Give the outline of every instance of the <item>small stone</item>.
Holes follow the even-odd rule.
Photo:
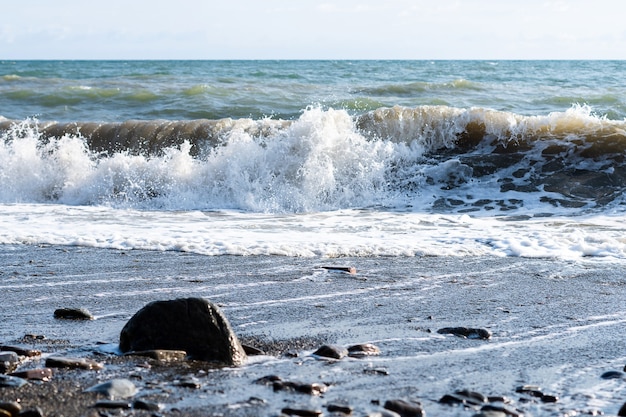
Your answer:
[[[10,375],[13,376],[29,380],[49,381],[53,377],[52,369],[48,368],[40,368],[38,369],[34,369],[16,372],[11,373]]]
[[[541,397],[544,395],[539,386],[529,385],[522,385],[524,386],[519,386],[516,388],[516,392],[519,393],[527,394],[534,397]]]
[[[184,378],[178,381],[177,385],[184,388],[198,389],[202,386],[200,382],[197,378],[191,377],[187,377],[189,378]]]
[[[276,381],[272,384],[274,391],[282,391],[284,390],[297,392],[317,396],[315,395],[320,395],[326,392],[328,388],[325,384],[315,383],[307,384],[309,383],[303,383],[287,381]]]
[[[334,345],[323,345],[314,352],[313,354],[317,356],[335,359],[341,359],[348,355],[348,350],[340,346]]]
[[[359,344],[348,347],[348,355],[351,357],[358,357],[373,356],[380,355],[381,351],[378,347],[370,343],[366,343],[364,344]]]
[[[457,327],[446,327],[448,328],[443,328],[436,331],[440,334],[450,334],[461,337],[469,339],[478,339],[485,340],[490,339],[492,335],[490,331],[486,329],[477,328]]]
[[[351,267],[351,266],[347,267],[337,266],[322,266],[323,269],[333,272],[341,272],[353,275],[357,272],[355,267]]]
[[[103,364],[93,360],[85,358],[72,358],[52,357],[48,357],[45,362],[45,366],[51,368],[64,368],[73,369],[96,370],[101,370],[105,368]]]
[[[260,349],[257,348],[249,345],[242,344],[245,353],[249,356],[256,356],[265,355],[265,352]]]
[[[184,351],[178,350],[152,349],[154,350],[135,351],[126,353],[125,355],[132,356],[138,356],[147,357],[156,360],[160,362],[176,362],[185,360],[188,354]]]
[[[380,367],[376,368],[367,368],[363,370],[364,373],[369,374],[382,375],[386,376],[389,375],[389,371],[385,368]]]
[[[287,415],[292,415],[304,417],[317,417],[322,415],[323,414],[321,410],[294,408],[286,407],[281,410],[281,412]]]
[[[545,394],[541,396],[541,401],[545,403],[554,403],[558,402],[559,398],[558,397],[554,395]]]
[[[0,373],[9,373],[16,369],[19,363],[19,359],[18,355],[14,352],[10,351],[0,351]]]
[[[1,345],[0,350],[5,351],[9,351],[14,352],[19,355],[21,356],[32,357],[39,356],[41,355],[41,351],[32,349],[24,348],[16,346],[5,345]]]
[[[485,413],[489,412],[490,413],[503,413],[508,416],[513,417],[521,417],[525,414],[519,411],[509,407],[489,404],[488,404],[481,407],[481,412]]]
[[[124,401],[102,400],[97,402],[94,405],[95,408],[118,409],[130,409],[132,405],[128,402]]]
[[[4,375],[0,375],[0,387],[11,387],[18,388],[28,383],[25,379],[20,378],[12,376]]]
[[[624,372],[618,371],[608,371],[604,373],[601,376],[602,379],[620,379],[624,377]]]
[[[132,404],[132,408],[139,410],[153,411],[157,412],[161,410],[163,406],[157,403],[148,402],[141,400],[135,400]]]
[[[425,417],[425,412],[422,407],[421,403],[414,401],[410,401],[399,399],[389,400],[384,403],[384,408],[398,413],[402,417]]]
[[[127,379],[114,379],[109,381],[95,385],[85,390],[85,392],[94,392],[106,395],[111,399],[116,398],[126,398],[131,397],[135,395],[137,391],[136,387],[133,382]]]
[[[86,309],[82,308],[59,308],[54,311],[54,318],[60,319],[75,320],[93,320],[94,316]]]
[[[267,375],[256,380],[255,383],[267,385],[272,384],[275,382],[282,381],[281,377],[276,375]]]
[[[18,413],[22,411],[22,406],[18,403],[14,401],[10,402],[0,402],[0,410],[8,411],[10,417],[12,415],[17,415]]]
[[[348,415],[352,414],[353,410],[353,408],[347,405],[332,403],[327,405],[327,409],[329,412],[333,412],[342,413]]]

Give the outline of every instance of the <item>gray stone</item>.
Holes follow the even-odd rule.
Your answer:
[[[106,395],[107,396],[112,399],[115,398],[126,398],[134,396],[137,392],[137,389],[133,382],[127,379],[112,379],[112,380],[102,383],[93,386],[85,390],[85,392],[94,392]]]
[[[93,320],[94,316],[86,309],[82,308],[59,308],[54,311],[54,317],[58,319],[79,320]]]
[[[153,350],[179,350],[186,351],[190,358],[205,361],[212,361],[231,366],[241,365],[246,361],[247,357],[238,339],[226,318],[216,305],[202,298],[187,298],[165,301],[156,301],[148,304],[140,310],[129,320],[121,331],[119,347],[122,352]]]

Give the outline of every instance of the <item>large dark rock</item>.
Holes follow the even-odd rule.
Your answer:
[[[121,331],[119,348],[123,352],[152,350],[156,349],[175,350],[184,350],[193,359],[218,362],[227,365],[242,365],[246,359],[246,355],[238,339],[226,318],[216,305],[202,298],[187,298],[164,301],[156,301],[148,304],[140,310],[129,320]]]

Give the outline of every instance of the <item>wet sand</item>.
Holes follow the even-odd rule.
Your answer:
[[[348,404],[358,416],[381,412],[387,399],[420,400],[427,415],[472,416],[477,410],[439,403],[440,397],[464,389],[512,399],[506,407],[531,415],[596,414],[615,415],[626,399],[626,377],[605,380],[600,376],[607,371],[622,371],[626,363],[626,281],[619,265],[596,261],[573,262],[541,259],[424,257],[420,258],[363,258],[209,257],[177,252],[121,251],[74,247],[0,246],[0,343],[41,349],[43,356],[23,361],[20,369],[40,367],[50,354],[93,358],[105,364],[103,371],[57,370],[49,383],[32,382],[22,388],[0,388],[0,401],[21,401],[24,408],[39,406],[46,415],[83,416],[98,411],[92,406],[100,397],[82,390],[96,383],[119,377],[131,378],[140,391],[133,398],[159,402],[163,407],[159,415],[277,416],[285,407],[318,410],[329,416],[328,404]],[[217,369],[205,363],[187,362],[167,365],[136,357],[128,358],[115,355],[120,331],[127,320],[149,301],[193,296],[202,297],[219,304],[241,340],[264,350],[266,355],[251,357],[247,365],[237,368]],[[310,355],[324,342],[344,346],[371,342],[380,348],[381,355],[359,359],[323,360]],[[321,397],[279,390],[254,382],[267,375],[277,375],[286,380],[325,384],[329,388]],[[459,326],[486,329],[493,333],[489,340],[475,340],[437,333],[438,329]],[[54,319],[53,310],[63,307],[84,307],[96,316],[94,321],[71,321]],[[525,384],[540,386],[543,393],[559,397],[557,402],[546,402],[515,390]],[[321,266],[355,266],[356,275],[328,271]],[[130,415],[152,415],[147,410],[116,411]],[[194,377],[195,387],[181,386],[180,381]]]

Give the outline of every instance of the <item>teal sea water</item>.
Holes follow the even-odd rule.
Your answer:
[[[84,121],[117,122],[132,119],[162,119],[175,120],[270,117],[284,119],[296,119],[309,105],[348,110],[353,115],[383,107],[439,105],[461,108],[479,107],[529,116],[536,116],[565,111],[574,104],[587,104],[599,115],[621,121],[626,115],[626,88],[622,82],[626,72],[624,62],[618,61],[19,61],[1,61],[0,66],[0,114],[8,119],[19,120],[29,117],[62,122]]]
[[[619,61],[5,61],[0,62],[0,199],[7,225],[0,242],[52,243],[188,251],[209,254],[275,254],[301,256],[330,256],[490,254],[517,256],[626,258],[623,239],[626,125],[626,63]],[[120,225],[106,223],[115,217]]]

